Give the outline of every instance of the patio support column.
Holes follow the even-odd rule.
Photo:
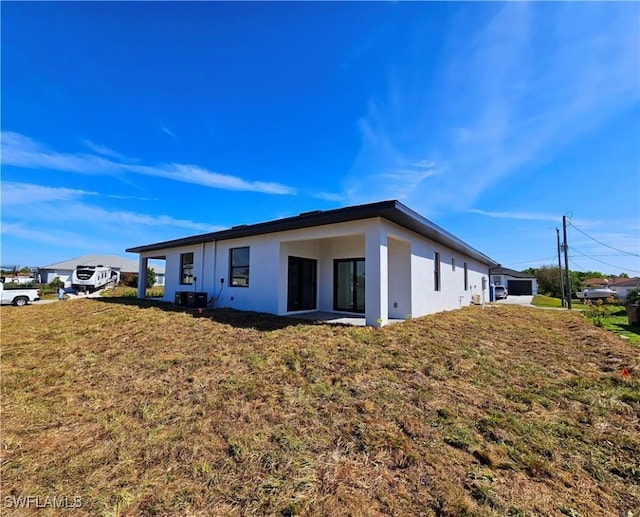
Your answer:
[[[144,257],[140,254],[139,263],[138,275],[137,294],[137,298],[142,299],[146,298],[146,273],[148,265],[148,258]]]
[[[388,323],[388,247],[386,232],[378,221],[372,228],[368,229],[365,236],[365,319],[368,326],[380,327]]]

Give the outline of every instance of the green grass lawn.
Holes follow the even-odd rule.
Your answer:
[[[632,326],[628,324],[628,318],[624,307],[617,307],[614,309],[610,309],[609,315],[604,317],[602,327],[606,329],[614,332],[633,342],[640,343],[640,326],[636,325]]]
[[[562,307],[561,299],[543,295],[535,295],[532,300],[531,304],[537,307],[545,307],[558,308]]]
[[[560,298],[558,298],[542,295],[537,295],[533,297],[531,304],[538,307],[557,308],[562,308],[562,302]],[[583,302],[579,300],[572,300],[572,308],[579,309],[584,309],[585,306]]]
[[[628,324],[628,320],[625,308],[619,305],[592,305],[593,309],[578,300],[572,300],[572,309],[584,311],[588,320],[599,326],[615,333],[631,341],[640,343],[640,326],[632,326]],[[561,308],[562,304],[560,299],[543,295],[535,295],[531,303],[536,307],[549,308]]]
[[[103,291],[102,296],[107,297],[137,297],[137,288],[122,285],[118,285],[110,289]],[[146,289],[146,298],[162,298],[164,291],[164,286],[154,286],[156,287]]]

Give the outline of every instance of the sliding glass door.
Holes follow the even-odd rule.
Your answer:
[[[288,288],[287,311],[316,310],[317,276],[317,260],[290,256],[288,262]]]
[[[365,262],[363,258],[355,259],[338,259],[334,260],[334,310],[341,311],[363,313],[365,312]]]

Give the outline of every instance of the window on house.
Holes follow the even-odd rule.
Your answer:
[[[440,263],[440,252],[434,252],[434,291],[441,291]]]
[[[464,273],[464,290],[467,291],[468,289],[468,266],[466,262],[465,261],[463,265]]]
[[[190,252],[191,253],[184,253],[180,255],[180,270],[181,272],[180,283],[184,285],[189,285],[193,284],[193,275],[194,253]]]
[[[234,248],[230,249],[230,286],[237,287],[249,287],[249,273],[250,251],[250,247],[241,247],[239,248]]]
[[[451,260],[452,271],[456,272],[456,261],[454,257],[452,257]]]
[[[497,286],[502,285],[502,277],[501,275],[497,275],[492,277],[493,281],[493,284]]]

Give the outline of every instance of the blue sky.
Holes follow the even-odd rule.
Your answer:
[[[2,2],[2,263],[39,266],[89,253],[124,254],[127,247],[288,216],[315,209],[326,209],[396,198],[509,268],[520,269],[555,263],[556,233],[564,213],[570,215],[569,242],[573,269],[640,275],[640,5],[636,3],[401,3],[197,3]]]

